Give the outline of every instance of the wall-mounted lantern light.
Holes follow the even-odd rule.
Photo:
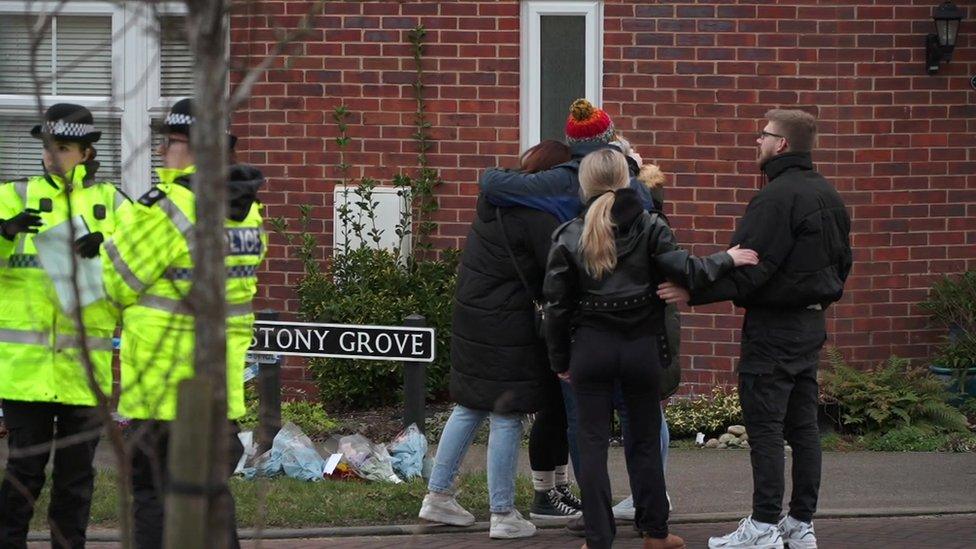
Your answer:
[[[963,12],[951,1],[946,1],[937,7],[933,15],[937,33],[926,35],[926,66],[929,74],[934,74],[939,70],[940,62],[949,62],[956,43],[960,22],[963,18]]]

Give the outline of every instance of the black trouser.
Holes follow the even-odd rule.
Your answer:
[[[167,469],[168,447],[171,423],[167,421],[143,420],[133,420],[129,429],[129,435],[133,443],[132,468],[133,499],[136,547],[140,549],[160,549],[163,545],[164,513],[165,493],[169,477]],[[236,423],[232,422],[229,428],[230,435],[227,476],[231,475],[244,450],[238,437],[239,429]],[[226,491],[218,497],[226,499],[230,515],[230,547],[236,548],[240,547],[237,535],[234,502],[230,492]]]
[[[739,366],[739,393],[749,440],[754,483],[752,516],[757,522],[776,523],[780,518],[785,487],[784,472],[784,438],[791,445],[793,458],[792,479],[793,488],[789,512],[795,519],[810,522],[816,510],[821,476],[821,449],[817,418],[818,393],[817,373],[820,349],[825,339],[823,311],[760,311],[748,310],[745,318],[742,347],[743,356]]]
[[[665,538],[668,533],[667,523],[669,514],[660,445],[660,366],[655,338],[650,336],[627,340],[616,333],[581,327],[575,333],[571,351],[570,373],[578,404],[580,457],[581,465],[578,477],[583,498],[587,545],[591,549],[610,548],[616,532],[611,506],[611,490],[607,467],[607,459],[615,382],[620,382],[629,417],[629,434],[632,442],[625,447],[626,462],[636,509],[635,524],[648,537]]]
[[[96,408],[44,402],[3,401],[4,420],[9,431],[8,440],[9,455],[4,479],[0,487],[0,549],[25,548],[29,524],[34,512],[34,504],[42,489],[46,478],[45,470],[53,445],[54,457],[51,498],[48,508],[48,520],[51,531],[53,547],[82,548],[85,544],[95,475],[93,461],[101,430],[101,423]]]
[[[554,375],[551,381],[547,381],[546,388],[547,396],[543,408],[536,412],[529,438],[529,455],[531,470],[536,471],[554,471],[557,466],[566,466],[569,459],[569,449],[567,415],[560,385]]]

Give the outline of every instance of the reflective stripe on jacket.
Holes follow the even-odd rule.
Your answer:
[[[123,342],[121,350],[121,394],[118,411],[129,418],[171,420],[176,416],[177,383],[193,375],[194,333],[193,303],[188,299],[193,273],[194,226],[196,218],[195,196],[186,181],[196,170],[192,166],[183,171],[159,169],[160,183],[135,204],[112,240],[106,242],[103,257],[106,289],[111,299],[123,307]],[[246,352],[250,345],[254,318],[250,305],[257,289],[256,273],[266,251],[267,239],[262,227],[261,205],[255,203],[244,221],[225,220],[227,251],[225,262],[227,268],[226,293],[228,308],[227,335],[227,374],[228,417],[235,419],[244,415],[243,372]]]
[[[0,236],[0,399],[61,403],[75,405],[95,405],[97,400],[89,385],[89,376],[82,363],[81,340],[72,317],[62,310],[52,280],[41,266],[34,243],[34,234],[20,233],[12,241]],[[41,204],[50,202],[50,211],[41,211],[41,233],[66,221],[70,215],[82,217],[91,232],[102,232],[107,239],[113,232],[118,218],[131,208],[131,202],[111,183],[88,181],[85,165],[78,165],[67,182],[57,175],[37,176],[24,180],[0,184],[0,219],[10,219],[27,208],[41,210]],[[83,307],[82,317],[95,378],[103,391],[111,393],[112,336],[117,322],[117,310],[105,299]]]

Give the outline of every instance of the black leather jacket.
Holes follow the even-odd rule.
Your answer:
[[[584,269],[580,246],[580,237],[584,224],[582,216],[560,226],[553,234],[554,243],[549,253],[546,276],[544,283],[546,337],[551,365],[554,371],[563,372],[569,368],[570,335],[573,328],[582,324],[625,332],[635,328],[646,335],[643,329],[650,323],[655,333],[664,334],[663,318],[665,305],[656,295],[656,286],[666,278],[693,291],[712,283],[734,267],[732,259],[725,251],[700,259],[679,247],[665,219],[661,214],[645,212],[635,193],[629,189],[617,190],[612,214],[615,223],[617,264],[613,272],[599,280],[590,277]]]

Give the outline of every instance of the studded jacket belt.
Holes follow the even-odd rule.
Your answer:
[[[605,297],[590,295],[580,299],[578,303],[580,310],[591,311],[618,311],[641,308],[656,302],[662,303],[655,293],[651,292],[646,294],[633,296],[621,297],[616,296],[610,297]]]

